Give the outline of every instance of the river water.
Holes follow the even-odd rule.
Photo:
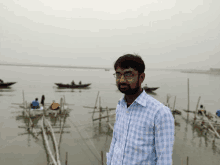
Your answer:
[[[92,113],[93,109],[85,108],[82,106],[94,106],[98,92],[101,100],[102,107],[115,108],[118,101],[122,96],[115,85],[115,80],[113,76],[114,70],[107,71],[96,69],[72,69],[33,67],[11,66],[0,66],[0,72],[1,78],[6,82],[18,82],[9,89],[0,89],[0,126],[0,137],[0,164],[33,165],[47,165],[47,158],[42,140],[36,141],[31,134],[27,134],[25,129],[18,127],[25,126],[25,122],[18,117],[21,113],[22,109],[11,103],[23,103],[22,91],[24,90],[25,100],[29,102],[38,97],[39,101],[44,93],[46,103],[51,103],[53,99],[59,102],[61,97],[65,96],[66,103],[73,104],[68,106],[71,110],[65,124],[71,128],[65,128],[62,137],[60,152],[62,164],[65,164],[66,154],[68,152],[68,164],[73,164],[80,165],[91,164],[98,165],[101,159],[100,154],[102,150],[104,154],[104,162],[106,162],[105,154],[108,152],[111,141],[112,132],[106,123],[106,119],[103,118],[101,128],[97,121],[92,122]],[[166,102],[167,93],[171,95],[170,102],[172,106],[176,95],[176,109],[187,109],[187,80],[189,77],[190,89],[190,110],[195,110],[197,102],[199,96],[201,96],[200,104],[204,105],[207,111],[214,112],[220,108],[219,86],[220,82],[220,76],[216,75],[183,73],[175,71],[145,70],[146,76],[143,85],[147,83],[149,87],[161,87],[150,95],[161,102]],[[215,165],[219,164],[220,148],[220,142],[217,138],[214,143],[211,135],[205,135],[199,128],[194,126],[186,120],[186,113],[183,111],[181,116],[176,116],[175,139],[173,154],[173,165],[181,164],[181,158],[186,165],[186,157],[189,156],[189,165],[205,165],[210,164]],[[60,89],[56,88],[54,83],[70,83],[73,79],[77,84],[80,80],[83,83],[92,83],[89,89]],[[94,118],[98,118],[99,114],[95,113]],[[114,119],[110,118],[111,123],[114,124]],[[103,116],[107,115],[103,112]]]

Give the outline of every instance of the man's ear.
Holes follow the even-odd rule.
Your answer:
[[[141,73],[140,76],[140,81],[142,84],[145,78],[145,73]]]

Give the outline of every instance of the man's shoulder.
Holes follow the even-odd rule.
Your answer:
[[[160,115],[164,116],[163,115],[167,114],[171,115],[170,114],[172,115],[170,109],[162,103],[157,100],[154,98],[148,95],[148,100],[146,108],[153,113],[154,116]]]

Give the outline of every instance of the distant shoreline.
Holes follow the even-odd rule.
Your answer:
[[[105,68],[91,67],[85,67],[81,66],[83,67],[79,66],[67,66],[53,65],[40,65],[32,64],[34,65],[22,64],[3,64],[1,63],[0,65],[11,66],[21,66],[36,67],[43,67],[58,68],[66,68],[81,69],[112,69],[110,68]]]
[[[79,66],[71,66],[55,65],[43,65],[31,64],[33,65],[29,64],[30,65],[26,64],[8,64],[0,63],[0,65],[9,66],[15,66],[32,67],[40,67],[57,68],[61,68],[78,69],[97,69],[109,71],[109,70],[113,70],[114,68],[95,67]],[[146,68],[146,72],[148,70],[167,71],[176,71],[184,73],[194,73],[209,74],[213,74],[209,72],[211,71],[209,70],[205,70],[189,69],[174,69],[158,68]]]

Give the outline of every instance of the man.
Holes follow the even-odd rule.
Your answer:
[[[45,96],[43,95],[42,95],[41,102],[41,103],[44,107]]]
[[[1,79],[0,80],[0,84],[3,83],[5,82]]]
[[[39,105],[38,98],[36,98],[33,102],[32,100],[31,107],[32,109],[36,109],[40,108]]]
[[[72,85],[75,85],[75,83],[76,82],[72,81]]]
[[[141,87],[141,85],[145,78],[145,65],[141,57],[137,55],[128,54],[118,58],[114,65],[116,81],[117,86],[121,93],[125,94],[118,102],[116,110],[116,121],[114,127],[112,142],[111,143],[109,153],[107,153],[107,165],[171,165],[172,163],[172,155],[174,140],[174,119],[169,108],[165,106],[155,99],[147,94]]]
[[[202,115],[203,117],[202,110],[206,116],[206,111],[204,107],[202,106],[204,105],[200,105],[200,109],[198,111],[198,115]]]

